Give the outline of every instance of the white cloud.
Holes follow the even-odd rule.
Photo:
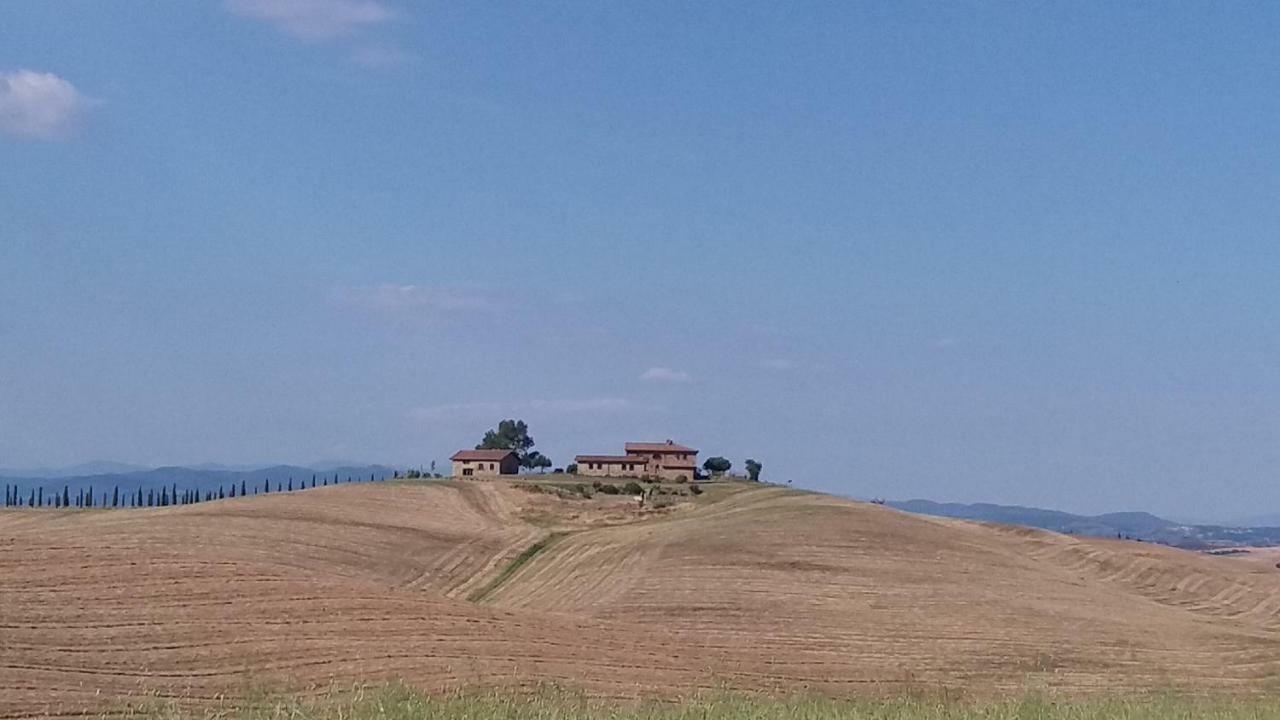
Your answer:
[[[343,304],[387,311],[416,310],[456,311],[489,307],[492,303],[486,298],[471,292],[454,288],[430,287],[411,285],[382,284],[375,286],[345,288],[337,297]]]
[[[687,372],[664,367],[652,367],[640,375],[639,379],[645,381],[654,382],[685,383],[690,381],[691,377]]]
[[[41,73],[28,70],[0,74],[0,132],[15,138],[46,141],[62,139],[69,135],[87,102],[71,83],[51,73]]]
[[[542,418],[573,415],[618,413],[634,409],[635,405],[626,399],[611,397],[598,398],[534,400],[518,402],[469,402],[417,407],[409,411],[410,417],[420,421],[471,420],[480,419],[485,420],[526,415]]]
[[[321,41],[350,35],[362,29],[378,25],[394,19],[396,12],[378,0],[226,0],[226,6],[231,12],[240,16],[269,23],[289,34],[307,41]]]

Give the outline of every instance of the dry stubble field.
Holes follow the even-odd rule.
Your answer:
[[[777,692],[815,691],[838,696],[958,689],[976,695],[1041,691],[1081,694],[1139,689],[1256,692],[1272,688],[1280,668],[1280,570],[1258,559],[1211,557],[1142,544],[1072,538],[1046,533],[919,517],[841,499],[763,486],[720,486],[692,504],[641,515],[622,498],[571,500],[488,482],[353,485],[163,509],[0,512],[0,717],[109,711],[134,698],[158,695],[205,700],[255,687],[323,692],[334,685],[401,680],[426,690],[559,683],[605,697],[669,696],[713,689]],[[547,546],[493,587],[494,579],[535,542]]]

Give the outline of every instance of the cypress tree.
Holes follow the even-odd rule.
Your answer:
[[[36,495],[34,490],[32,490],[28,503],[28,507],[35,507],[35,497]]]
[[[218,499],[224,499],[225,497],[224,491],[222,487],[223,486],[219,486],[218,493]]]
[[[240,490],[241,497],[247,495],[246,488],[246,484],[243,478],[242,479]]]
[[[316,485],[316,476],[314,473],[311,479],[311,488],[315,489]]]
[[[263,489],[264,494],[270,493],[270,482],[268,477],[264,482],[264,491]]]
[[[326,475],[326,478],[323,479],[323,483],[322,485],[323,487],[327,487],[328,483],[328,480]]]
[[[282,490],[282,485],[280,481],[277,481],[276,488],[276,492],[281,492]]]
[[[293,482],[291,476],[288,481],[288,491],[291,492],[293,491]]]
[[[69,493],[68,486],[64,485],[64,490],[62,500],[62,507],[65,508],[69,507]]]
[[[147,507],[154,507],[154,502],[155,498],[154,493],[154,488],[147,490],[147,499],[146,503]]]
[[[231,486],[230,495],[231,499],[236,497],[236,488],[234,484],[234,482]]]
[[[43,493],[43,489],[41,486],[38,491],[38,503],[40,507],[44,507]]]

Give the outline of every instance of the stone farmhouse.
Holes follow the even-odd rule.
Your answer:
[[[627,442],[624,447],[625,455],[580,455],[575,458],[579,475],[602,477],[619,477],[652,478],[667,480],[694,480],[698,450],[678,444],[671,440],[662,443],[648,442]]]
[[[519,461],[514,451],[498,449],[496,450],[460,450],[451,457],[452,465],[452,475],[456,477],[464,477],[510,475],[517,474],[519,469]]]

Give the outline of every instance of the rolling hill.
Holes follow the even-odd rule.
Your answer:
[[[1169,520],[1144,512],[1119,512],[1088,516],[1038,508],[980,503],[973,504],[945,503],[916,499],[904,501],[888,501],[887,506],[913,513],[1037,528],[1066,534],[1105,538],[1135,539],[1189,549],[1201,550],[1237,547],[1268,547],[1280,545],[1280,527],[1263,525],[1231,526],[1181,523]]]
[[[674,507],[640,509],[627,497],[531,491],[506,482],[356,484],[178,507],[111,511],[0,510],[0,717],[105,712],[153,694],[197,702],[262,686],[310,692],[335,684],[401,679],[426,689],[558,682],[604,696],[667,696],[723,687],[751,691],[815,691],[843,695],[951,688],[978,694],[1042,690],[1079,694],[1130,688],[1262,691],[1280,674],[1280,574],[1271,563],[1245,558],[1217,558],[1148,544],[1092,539],[907,514],[879,506],[767,486],[725,483]]]

